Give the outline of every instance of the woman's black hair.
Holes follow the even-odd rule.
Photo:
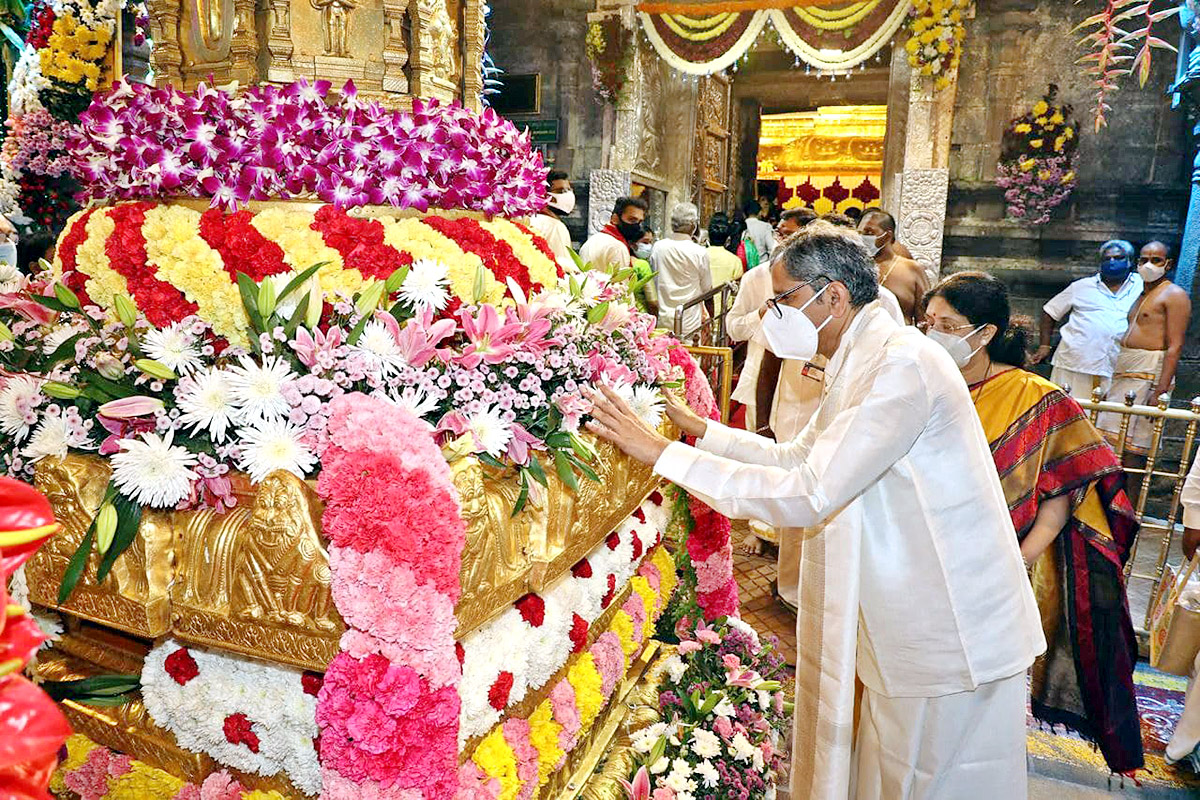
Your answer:
[[[924,306],[934,297],[941,297],[974,327],[990,324],[996,327],[997,332],[987,346],[987,351],[992,361],[1020,367],[1025,367],[1030,336],[1028,330],[1017,320],[1012,319],[1007,289],[1001,281],[989,274],[981,272],[959,272],[943,280],[925,296]]]

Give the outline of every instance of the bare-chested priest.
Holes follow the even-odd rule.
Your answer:
[[[1191,303],[1187,292],[1170,281],[1168,275],[1174,265],[1169,246],[1154,240],[1141,248],[1137,269],[1144,282],[1143,291],[1129,313],[1129,328],[1122,340],[1108,399],[1122,403],[1128,394],[1133,391],[1136,404],[1156,405],[1160,395],[1171,393],[1191,314]],[[1140,468],[1145,464],[1152,437],[1153,420],[1147,417],[1131,417],[1126,437],[1124,462],[1127,467]],[[1106,413],[1099,416],[1098,426],[1114,444],[1118,441],[1121,422],[1121,414]]]
[[[879,282],[897,297],[907,325],[915,325],[917,306],[929,288],[929,280],[925,270],[915,261],[902,255],[895,237],[895,219],[888,213],[878,208],[866,210],[858,226],[858,230],[874,257],[879,270]]]

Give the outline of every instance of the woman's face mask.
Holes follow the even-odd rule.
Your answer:
[[[563,216],[569,215],[575,209],[576,199],[573,190],[569,189],[563,192],[550,193],[549,196],[548,206]]]
[[[772,352],[781,359],[790,359],[806,362],[810,361],[818,354],[819,332],[832,320],[832,313],[818,326],[813,323],[803,311],[814,302],[830,287],[828,283],[800,308],[784,305],[779,302],[782,297],[776,298],[762,320],[762,330]]]
[[[946,350],[954,360],[960,370],[966,367],[974,356],[984,347],[984,342],[972,350],[969,339],[984,328],[987,324],[978,326],[963,336],[954,333],[932,328],[927,331],[927,336]],[[969,325],[959,326],[959,330],[970,327]]]
[[[643,242],[639,242],[635,248],[635,256],[644,260],[648,260],[653,246],[649,243]]]

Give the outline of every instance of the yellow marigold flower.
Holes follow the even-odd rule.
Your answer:
[[[1032,132],[1032,126],[1027,123],[1019,123],[1014,128],[1014,132],[1020,134],[1026,134]]]
[[[1049,105],[1043,100],[1034,105],[1033,114],[1038,117],[1043,117],[1049,110]]]
[[[1051,176],[1050,170],[1044,170],[1040,170],[1037,174],[1038,179],[1042,181],[1048,181]]]
[[[1062,137],[1060,137],[1055,140],[1054,147],[1055,152],[1060,152],[1063,150],[1065,143],[1065,139]]]
[[[1064,118],[1063,114],[1060,110],[1056,110],[1054,114],[1051,116],[1050,121],[1055,124],[1061,124],[1064,122]]]
[[[1019,162],[1019,167],[1022,172],[1028,172],[1033,169],[1036,164],[1036,159],[1030,158]]]
[[[1044,143],[1044,140],[1040,138],[1034,139],[1029,142],[1030,146],[1036,149],[1042,147]]]
[[[477,746],[472,758],[481,771],[490,777],[499,780],[501,787],[499,797],[511,800],[517,796],[522,784],[517,771],[516,758],[511,746],[504,740],[502,726],[497,725]]]
[[[1065,174],[1061,180],[1062,183],[1065,184],[1069,183],[1075,179],[1075,171],[1070,171]]]
[[[1068,126],[1063,130],[1062,134],[1066,140],[1070,140],[1074,138],[1075,134],[1073,127]]]

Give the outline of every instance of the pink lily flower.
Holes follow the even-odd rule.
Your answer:
[[[122,420],[153,415],[164,409],[164,403],[161,399],[145,396],[130,396],[105,403],[98,408],[98,414],[111,419]]]
[[[25,295],[20,293],[0,294],[0,309],[11,309],[20,315],[33,322],[43,325],[51,322],[57,317],[57,312],[31,300]]]
[[[695,636],[697,640],[703,643],[712,644],[716,645],[721,643],[721,637],[716,631],[705,622],[701,622],[697,627],[695,632]]]
[[[98,449],[99,455],[111,455],[120,451],[120,441],[131,436],[144,432],[152,432],[157,428],[154,420],[141,418],[126,420],[114,419],[98,414],[97,419],[101,425],[110,435],[103,440]]]
[[[758,677],[756,673],[741,666],[739,658],[732,654],[726,654],[723,658],[723,663],[726,671],[728,683],[733,686],[749,689],[757,682]]]
[[[512,437],[509,442],[506,455],[516,465],[523,466],[529,463],[532,450],[545,450],[545,444],[542,440],[530,433],[521,425],[514,422],[511,427],[512,431]]]
[[[421,368],[438,355],[436,345],[456,332],[456,325],[452,319],[443,319],[433,323],[433,314],[431,309],[426,309],[420,316],[413,319],[401,330],[392,314],[380,312],[377,318],[383,319],[384,323],[392,333],[405,361],[414,368]]]
[[[621,778],[620,782],[630,800],[651,800],[651,792],[649,775],[645,766],[641,766],[636,774],[632,783]]]
[[[341,344],[341,329],[334,327],[325,332],[317,331],[311,333],[305,328],[301,327],[297,331],[294,339],[289,343],[303,365],[311,369],[319,364],[323,366],[333,366],[333,353]]]
[[[477,317],[472,317],[468,309],[460,310],[459,315],[463,331],[470,343],[464,351],[458,362],[468,369],[474,369],[481,362],[495,364],[505,362],[514,351],[513,343],[517,341],[522,329],[520,324],[502,323],[495,307],[488,305],[482,305]]]

